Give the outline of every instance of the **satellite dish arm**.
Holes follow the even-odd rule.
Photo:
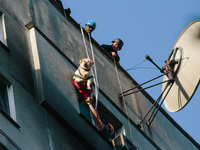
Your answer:
[[[161,73],[165,73],[163,71],[163,69],[162,69],[151,59],[149,55],[146,55],[145,58],[155,65],[160,71]]]

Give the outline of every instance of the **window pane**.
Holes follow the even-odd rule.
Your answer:
[[[6,31],[4,17],[4,13],[3,15],[0,11],[0,41],[3,43],[7,46],[7,40]]]
[[[0,150],[8,150],[1,142],[0,144]]]
[[[0,108],[9,115],[10,115],[9,112],[8,98],[7,89],[7,85],[5,84],[0,80]]]

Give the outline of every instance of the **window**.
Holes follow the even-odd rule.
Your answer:
[[[113,112],[110,112],[99,100],[98,102],[97,111],[100,117],[102,122],[103,122],[103,124],[109,123],[112,124],[115,130],[115,135],[117,135],[122,132],[125,131],[123,127],[123,124],[115,117],[116,116],[111,113]],[[81,103],[79,104],[80,108],[80,111],[81,115],[82,115],[94,125],[96,125],[93,119],[92,113],[91,113],[87,104],[85,103]],[[95,101],[92,102],[93,108],[94,106]]]
[[[99,101],[98,100],[98,105],[97,110],[99,114],[99,116],[100,116],[103,123],[110,123],[114,126],[115,130],[115,133],[118,134],[119,129],[121,133],[121,131],[120,129],[121,129],[123,125],[115,116],[116,115],[111,114],[113,113],[111,112]]]
[[[0,150],[8,150],[1,142],[0,144]]]
[[[7,46],[7,40],[6,31],[5,24],[4,15],[1,11],[0,14],[0,40],[3,44]]]
[[[21,148],[7,135],[4,131],[0,129],[0,140],[1,138],[0,143],[0,150],[21,150]]]
[[[0,110],[2,114],[3,114],[9,119],[13,122],[12,120],[16,121],[16,116],[15,107],[13,91],[12,85],[0,74]]]
[[[5,84],[0,80],[0,108],[6,113],[10,116],[9,107],[8,96],[7,89],[7,85]]]
[[[134,145],[121,133],[122,134],[120,134],[116,137],[115,138],[112,142],[114,147],[115,147],[115,150],[123,150],[121,149],[126,150],[138,150],[138,148]]]

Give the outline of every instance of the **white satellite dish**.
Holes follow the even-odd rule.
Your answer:
[[[175,112],[181,110],[190,100],[194,94],[198,86],[200,77],[200,20],[196,20],[192,22],[182,31],[176,42],[168,59],[169,60],[175,59],[179,63],[175,64],[175,65],[173,69],[174,73],[174,82],[172,87],[165,99],[164,104],[167,110],[171,112]],[[167,76],[163,76],[163,81],[167,80],[168,78]],[[164,89],[166,83],[163,83],[162,89]],[[174,50],[178,49],[176,52]]]

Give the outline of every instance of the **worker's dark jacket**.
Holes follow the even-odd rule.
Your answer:
[[[118,64],[120,59],[120,58],[116,51],[113,49],[111,45],[103,45],[105,44],[101,45],[101,47],[103,47],[112,57],[111,52],[115,52],[116,53],[116,57],[114,57],[115,60]]]

